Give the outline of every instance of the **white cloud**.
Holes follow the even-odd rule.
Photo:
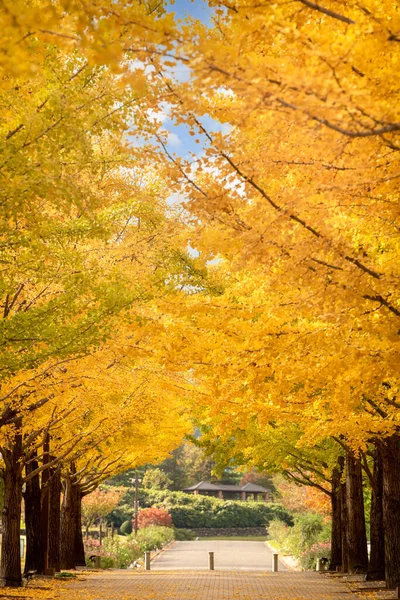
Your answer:
[[[169,206],[178,206],[182,204],[187,202],[188,198],[184,195],[180,193],[174,193],[169,196],[166,201]]]
[[[167,103],[162,103],[161,106],[160,110],[155,110],[151,109],[147,110],[147,113],[150,119],[152,119],[157,122],[162,123],[164,123],[169,119],[170,115],[171,108],[169,104]]]
[[[182,145],[182,141],[181,140],[177,134],[173,132],[168,132],[167,142],[171,147],[176,148]]]
[[[147,112],[149,118],[160,123],[163,123],[168,120],[169,116],[165,112],[161,111],[156,111],[152,109],[147,110]]]
[[[164,71],[167,77],[169,77],[179,83],[183,83],[189,81],[191,75],[191,71],[189,67],[184,63],[177,60],[176,65],[164,65]]]

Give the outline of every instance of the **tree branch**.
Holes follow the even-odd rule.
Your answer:
[[[299,2],[312,9],[322,13],[328,16],[347,24],[355,24],[356,22],[351,19],[333,11],[329,9],[323,7],[308,0],[299,0]]]

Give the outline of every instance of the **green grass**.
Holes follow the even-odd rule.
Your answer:
[[[279,550],[279,543],[275,540],[271,539],[267,539],[268,542],[274,549]]]

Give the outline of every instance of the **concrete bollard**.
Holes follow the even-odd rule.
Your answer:
[[[95,568],[101,568],[101,560],[100,556],[96,556],[95,558],[94,565]]]
[[[323,570],[322,565],[321,559],[319,558],[317,558],[316,565],[316,571],[319,572]]]
[[[214,570],[214,552],[210,552],[212,551],[208,552],[209,558],[209,570]]]
[[[272,558],[273,556],[272,567],[272,571],[274,572],[278,572],[278,560],[279,554],[277,553],[273,553]]]
[[[145,570],[150,570],[150,552],[146,551],[148,552],[145,552]]]

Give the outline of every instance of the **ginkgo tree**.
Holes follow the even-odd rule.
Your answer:
[[[104,347],[89,355],[71,360],[59,370],[54,368],[44,377],[36,376],[30,398],[31,402],[47,394],[48,400],[33,412],[20,410],[18,418],[13,427],[3,426],[1,444],[4,461],[5,501],[8,510],[3,519],[3,572],[11,583],[20,581],[19,546],[19,529],[12,527],[10,520],[20,513],[18,498],[25,482],[25,513],[27,532],[27,549],[26,570],[42,571],[47,566],[55,568],[73,568],[84,561],[80,516],[82,498],[93,490],[108,476],[140,464],[160,461],[179,444],[183,436],[191,427],[185,412],[185,398],[194,386],[186,378],[165,370],[142,344],[143,338],[150,341],[150,332],[144,327],[138,326],[136,322],[128,323],[123,331],[117,330]],[[48,512],[51,529],[43,538],[42,526],[37,514]],[[63,503],[60,515],[61,483],[63,491]],[[146,309],[143,305],[140,315],[144,320]],[[44,508],[45,501],[50,507]]]
[[[78,441],[86,442],[89,448],[99,447],[99,421],[95,427],[87,416],[95,413],[96,398],[92,395],[83,403],[81,395],[90,364],[75,363],[92,355],[112,335],[117,336],[117,322],[131,325],[133,337],[143,318],[135,309],[182,283],[182,277],[189,283],[198,277],[186,256],[186,239],[175,219],[166,215],[166,199],[169,193],[160,170],[155,174],[145,143],[147,113],[155,95],[137,72],[136,87],[125,85],[121,78],[104,68],[88,65],[85,57],[75,52],[65,55],[57,47],[47,44],[43,55],[41,47],[32,49],[32,60],[40,63],[41,70],[34,78],[14,77],[14,85],[3,92],[2,138],[2,257],[4,266],[2,284],[2,352],[1,361],[2,399],[0,423],[5,486],[5,510],[3,519],[2,578],[5,585],[20,585],[21,578],[18,554],[20,501],[24,479],[22,471],[26,463],[26,500],[34,494],[32,481],[40,472],[77,461]],[[55,436],[61,440],[50,448],[55,458],[46,463],[38,451],[46,436]],[[77,438],[60,436],[60,427],[80,423]],[[166,445],[159,439],[158,448],[162,454],[180,442],[169,428],[170,436]],[[124,394],[111,398],[120,417],[124,417]],[[125,459],[108,461],[117,469],[128,465],[133,456],[126,453]],[[146,403],[143,422],[158,421]],[[106,357],[111,366],[121,351],[115,338],[116,354]],[[153,454],[143,449],[137,453],[150,460]],[[140,137],[140,144],[133,145],[134,136]],[[116,411],[105,410],[109,419]]]
[[[189,314],[194,333],[185,332],[185,359],[195,338],[201,342],[193,351],[194,376],[209,383],[205,404],[210,426],[219,428],[246,427],[251,418],[257,418],[262,428],[274,414],[303,423],[309,440],[340,435],[355,452],[364,451],[372,440],[379,444],[383,462],[386,563],[386,578],[390,588],[400,583],[398,489],[396,482],[399,470],[398,378],[400,301],[398,292],[399,236],[397,197],[399,126],[397,77],[399,9],[390,2],[344,3],[328,2],[253,3],[235,1],[210,3],[217,8],[213,30],[198,29],[199,35],[176,52],[176,61],[184,61],[193,72],[192,80],[177,84],[162,67],[158,73],[171,92],[171,114],[207,143],[204,153],[196,158],[196,166],[175,157],[161,144],[176,191],[186,196],[193,227],[192,243],[204,257],[225,263],[230,279],[236,282],[224,302],[198,302],[198,315]],[[205,115],[229,126],[228,133],[215,133],[205,126]]]

